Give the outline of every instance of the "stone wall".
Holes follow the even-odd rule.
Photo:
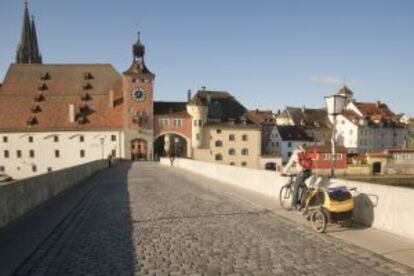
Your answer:
[[[5,226],[12,221],[31,210],[40,204],[48,200],[78,183],[82,180],[90,176],[107,165],[105,161],[96,161],[80,165],[46,174],[6,184],[0,186],[0,228]]]
[[[355,196],[355,203],[354,214],[356,222],[382,230],[409,238],[414,239],[414,221],[411,216],[414,212],[414,206],[411,201],[414,197],[414,189],[375,184],[337,179],[333,179],[331,185],[337,186],[344,185],[357,188],[357,192]],[[173,163],[178,167],[196,173],[239,187],[268,196],[278,198],[280,189],[289,180],[274,172],[254,169],[244,168],[187,159],[178,159]],[[161,164],[169,165],[169,160],[162,159]]]

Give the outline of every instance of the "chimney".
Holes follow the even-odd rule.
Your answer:
[[[210,93],[206,93],[206,99],[208,104],[212,103],[211,102],[211,94]]]
[[[302,113],[305,113],[306,107],[304,106],[302,106]]]
[[[108,103],[110,108],[113,108],[114,106],[114,92],[115,91],[111,90],[109,92],[109,101]]]
[[[380,100],[379,102],[378,100],[376,103],[377,108],[380,108],[381,104]]]
[[[74,123],[75,122],[76,112],[76,108],[75,104],[70,104],[69,107],[69,121],[70,123]]]
[[[187,102],[190,102],[191,100],[192,94],[190,88],[187,92]]]

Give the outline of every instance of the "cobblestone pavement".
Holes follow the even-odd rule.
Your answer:
[[[400,275],[407,273],[402,268],[363,250],[327,236],[315,233],[305,226],[289,221],[266,210],[223,194],[219,194],[202,186],[192,183],[191,179],[182,177],[170,168],[151,163],[133,163],[132,165],[124,163],[103,173],[96,184],[17,271],[16,275],[202,275],[369,275]]]

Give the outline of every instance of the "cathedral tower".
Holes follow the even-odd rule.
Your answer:
[[[16,64],[28,64],[32,63],[37,64],[42,64],[42,59],[39,48],[38,43],[34,18],[33,16],[31,21],[27,2],[25,2],[25,7],[24,11],[22,32],[21,36],[21,40],[17,47],[16,56]]]

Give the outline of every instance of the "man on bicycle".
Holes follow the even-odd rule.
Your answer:
[[[283,169],[283,174],[287,174],[292,171],[293,166],[296,170],[297,175],[294,184],[292,199],[292,207],[299,211],[300,211],[301,207],[298,201],[299,193],[299,187],[305,185],[305,181],[311,176],[312,172],[313,160],[314,154],[308,153],[305,150],[301,145],[297,150],[294,151],[289,161]]]

